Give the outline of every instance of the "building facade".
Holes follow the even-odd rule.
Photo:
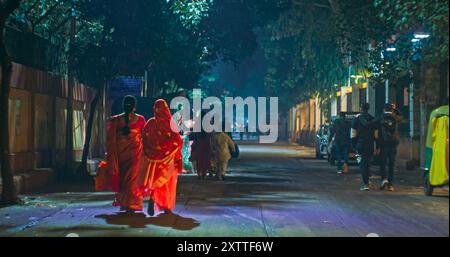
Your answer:
[[[346,86],[338,88],[327,106],[323,110],[319,104],[319,99],[310,99],[298,104],[290,109],[288,116],[289,140],[304,145],[313,145],[315,135],[322,124],[327,124],[342,112],[358,112],[361,103],[370,103],[370,114],[376,117],[381,115],[383,107],[386,103],[395,103],[404,116],[403,120],[399,126],[401,140],[398,150],[398,158],[402,164],[418,166],[423,155],[421,152],[421,135],[425,135],[424,130],[427,126],[423,121],[423,116],[427,122],[429,113],[434,108],[438,107],[444,101],[433,101],[433,97],[438,97],[447,101],[449,96],[448,86],[449,82],[448,77],[448,72],[432,72],[428,69],[424,74],[422,83],[431,84],[425,92],[429,95],[427,103],[434,102],[433,107],[427,111],[423,112],[423,94],[418,93],[423,85],[416,85],[406,76],[395,81],[391,81],[387,80],[382,83],[376,84],[372,83],[368,80],[356,79],[351,87]]]
[[[10,138],[9,136],[11,166],[15,174],[25,173],[45,169],[57,169],[63,166],[65,161],[64,151],[65,147],[66,121],[67,111],[66,107],[68,82],[64,77],[39,70],[17,63],[13,63],[9,101],[9,124]],[[80,159],[84,143],[90,104],[96,93],[96,90],[79,83],[75,83],[73,90],[74,111],[73,116],[73,137],[74,155],[76,160]],[[95,113],[91,149],[91,155],[95,156],[102,155],[104,151],[104,135],[105,121],[101,103]]]

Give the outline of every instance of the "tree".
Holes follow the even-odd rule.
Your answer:
[[[56,72],[67,76],[68,82],[68,88],[66,126],[65,169],[60,175],[66,176],[70,176],[72,172],[73,158],[73,88],[76,78],[78,72],[76,64],[76,54],[89,44],[94,44],[98,43],[102,27],[94,21],[87,20],[80,17],[79,8],[79,2],[76,0],[28,0],[22,2],[17,11],[9,18],[9,24],[23,31],[23,33],[31,33],[36,34],[48,40],[48,44],[52,44],[62,54],[56,55],[60,58],[54,61],[48,68],[50,72]]]
[[[448,60],[449,48],[449,39],[448,35],[449,19],[448,11],[449,11],[449,0],[435,1],[411,1],[389,0],[375,0],[374,5],[377,9],[378,13],[378,17],[382,19],[390,25],[391,32],[407,38],[399,38],[399,40],[404,39],[410,44],[412,34],[420,32],[425,33],[429,33],[430,37],[426,44],[424,44],[422,54],[426,62],[432,62],[437,63]]]
[[[89,155],[95,112],[97,111],[98,105],[103,96],[106,91],[106,86],[108,75],[107,76],[108,69],[102,54],[102,49],[91,42],[83,46],[75,46],[78,50],[75,56],[75,72],[78,79],[96,89],[96,93],[90,104],[89,113],[86,130],[86,136],[84,142],[81,161],[77,169],[76,174],[82,178],[87,176],[87,162]]]
[[[420,160],[423,166],[425,158],[425,138],[428,118],[432,110],[440,105],[448,104],[448,97],[445,92],[448,87],[448,60],[449,38],[448,34],[449,18],[449,4],[448,0],[438,1],[408,1],[386,0],[375,0],[374,3],[377,9],[379,18],[388,23],[395,38],[390,43],[394,45],[397,50],[395,55],[391,57],[389,69],[378,59],[374,61],[377,65],[378,70],[389,70],[380,77],[388,77],[398,78],[400,74],[407,74],[415,86],[414,91],[414,96],[418,96],[420,109],[420,131],[421,149]],[[383,53],[383,45],[377,49],[375,56]],[[417,38],[417,35],[422,35],[427,38]]]
[[[2,189],[2,194],[1,203],[7,205],[17,203],[18,199],[15,191],[13,175],[9,158],[10,151],[9,140],[9,105],[10,82],[12,70],[12,63],[5,45],[4,33],[6,20],[19,6],[21,1],[19,0],[2,0],[0,3],[0,51],[1,73],[0,96],[0,120],[2,121],[2,125],[0,133],[0,150],[1,158],[0,156],[1,164],[0,168],[3,186]]]
[[[204,51],[200,38],[192,30],[205,12],[199,9],[187,17],[182,13],[191,12],[181,1],[140,1],[118,1],[88,0],[80,2],[78,6],[82,19],[94,21],[99,25],[99,33],[93,33],[88,41],[77,45],[76,63],[77,77],[96,87],[98,92],[91,104],[86,136],[81,163],[78,169],[79,174],[85,173],[89,149],[92,126],[92,120],[97,104],[106,85],[107,81],[118,75],[141,75],[148,67],[152,67],[150,75],[161,84],[163,94],[169,94],[181,87],[186,88],[193,88],[196,82],[207,67],[203,61]],[[174,81],[177,86],[173,90],[163,82]],[[202,5],[192,8],[207,8]]]
[[[370,42],[384,37],[383,24],[379,18],[371,0],[358,1],[320,0],[311,1],[291,0],[291,8],[280,15],[279,19],[267,27],[268,35],[265,39],[266,54],[270,64],[266,78],[266,86],[269,92],[281,92],[281,96],[295,96],[293,101],[283,103],[282,109],[286,110],[299,101],[308,98],[319,95],[322,100],[329,100],[331,95],[335,92],[338,86],[346,85],[348,80],[348,70],[351,65],[356,70],[366,70],[370,67],[367,51]]]
[[[211,68],[205,74],[202,78],[200,85],[206,94],[221,96],[245,93],[245,82],[242,75],[240,79],[229,81],[228,74],[221,74],[228,77],[224,79],[217,73],[220,67],[229,67],[230,71],[234,69],[239,71],[244,76],[247,63],[262,51],[260,41],[264,33],[263,28],[269,23],[277,19],[280,13],[289,7],[289,1],[257,0],[245,0],[243,1],[214,1],[213,5],[209,7],[208,15],[202,20],[197,29],[205,39],[205,45],[209,55],[207,61]]]

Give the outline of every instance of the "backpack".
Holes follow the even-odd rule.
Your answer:
[[[390,115],[385,115],[382,120],[381,123],[381,137],[384,142],[389,143],[394,143],[397,141],[396,136],[396,130],[397,122],[395,118]]]

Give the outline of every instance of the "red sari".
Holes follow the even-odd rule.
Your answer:
[[[125,125],[125,121],[118,115],[112,117],[107,126],[107,156],[105,161],[100,164],[99,173],[103,167],[103,173],[108,173],[110,178],[102,180],[97,177],[97,183],[96,187],[98,191],[109,189],[116,192],[116,198],[113,205],[118,206],[125,210],[142,210],[142,198],[135,194],[137,173],[140,158],[142,151],[142,146],[141,133],[145,123],[145,118],[137,114],[138,120],[130,125],[130,135],[123,135],[122,130]]]
[[[183,141],[178,132],[172,130],[172,128],[177,129],[176,125],[172,118],[168,105],[164,100],[160,99],[155,102],[154,111],[155,117],[149,120],[145,126],[143,132],[143,145],[144,149],[139,168],[137,182],[140,186],[137,191],[138,196],[149,196],[154,200],[156,211],[163,211],[165,210],[172,211],[175,206],[178,174],[182,174],[182,147]]]

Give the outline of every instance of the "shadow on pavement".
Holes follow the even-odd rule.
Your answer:
[[[127,225],[131,228],[144,228],[148,225],[152,225],[164,227],[169,227],[178,230],[185,230],[183,231],[191,230],[200,225],[200,223],[195,220],[191,218],[186,218],[179,215],[173,213],[167,214],[162,214],[155,217],[148,217],[142,213],[116,213],[114,214],[110,214],[98,215],[94,217],[97,218],[104,219],[108,224],[115,225]]]

